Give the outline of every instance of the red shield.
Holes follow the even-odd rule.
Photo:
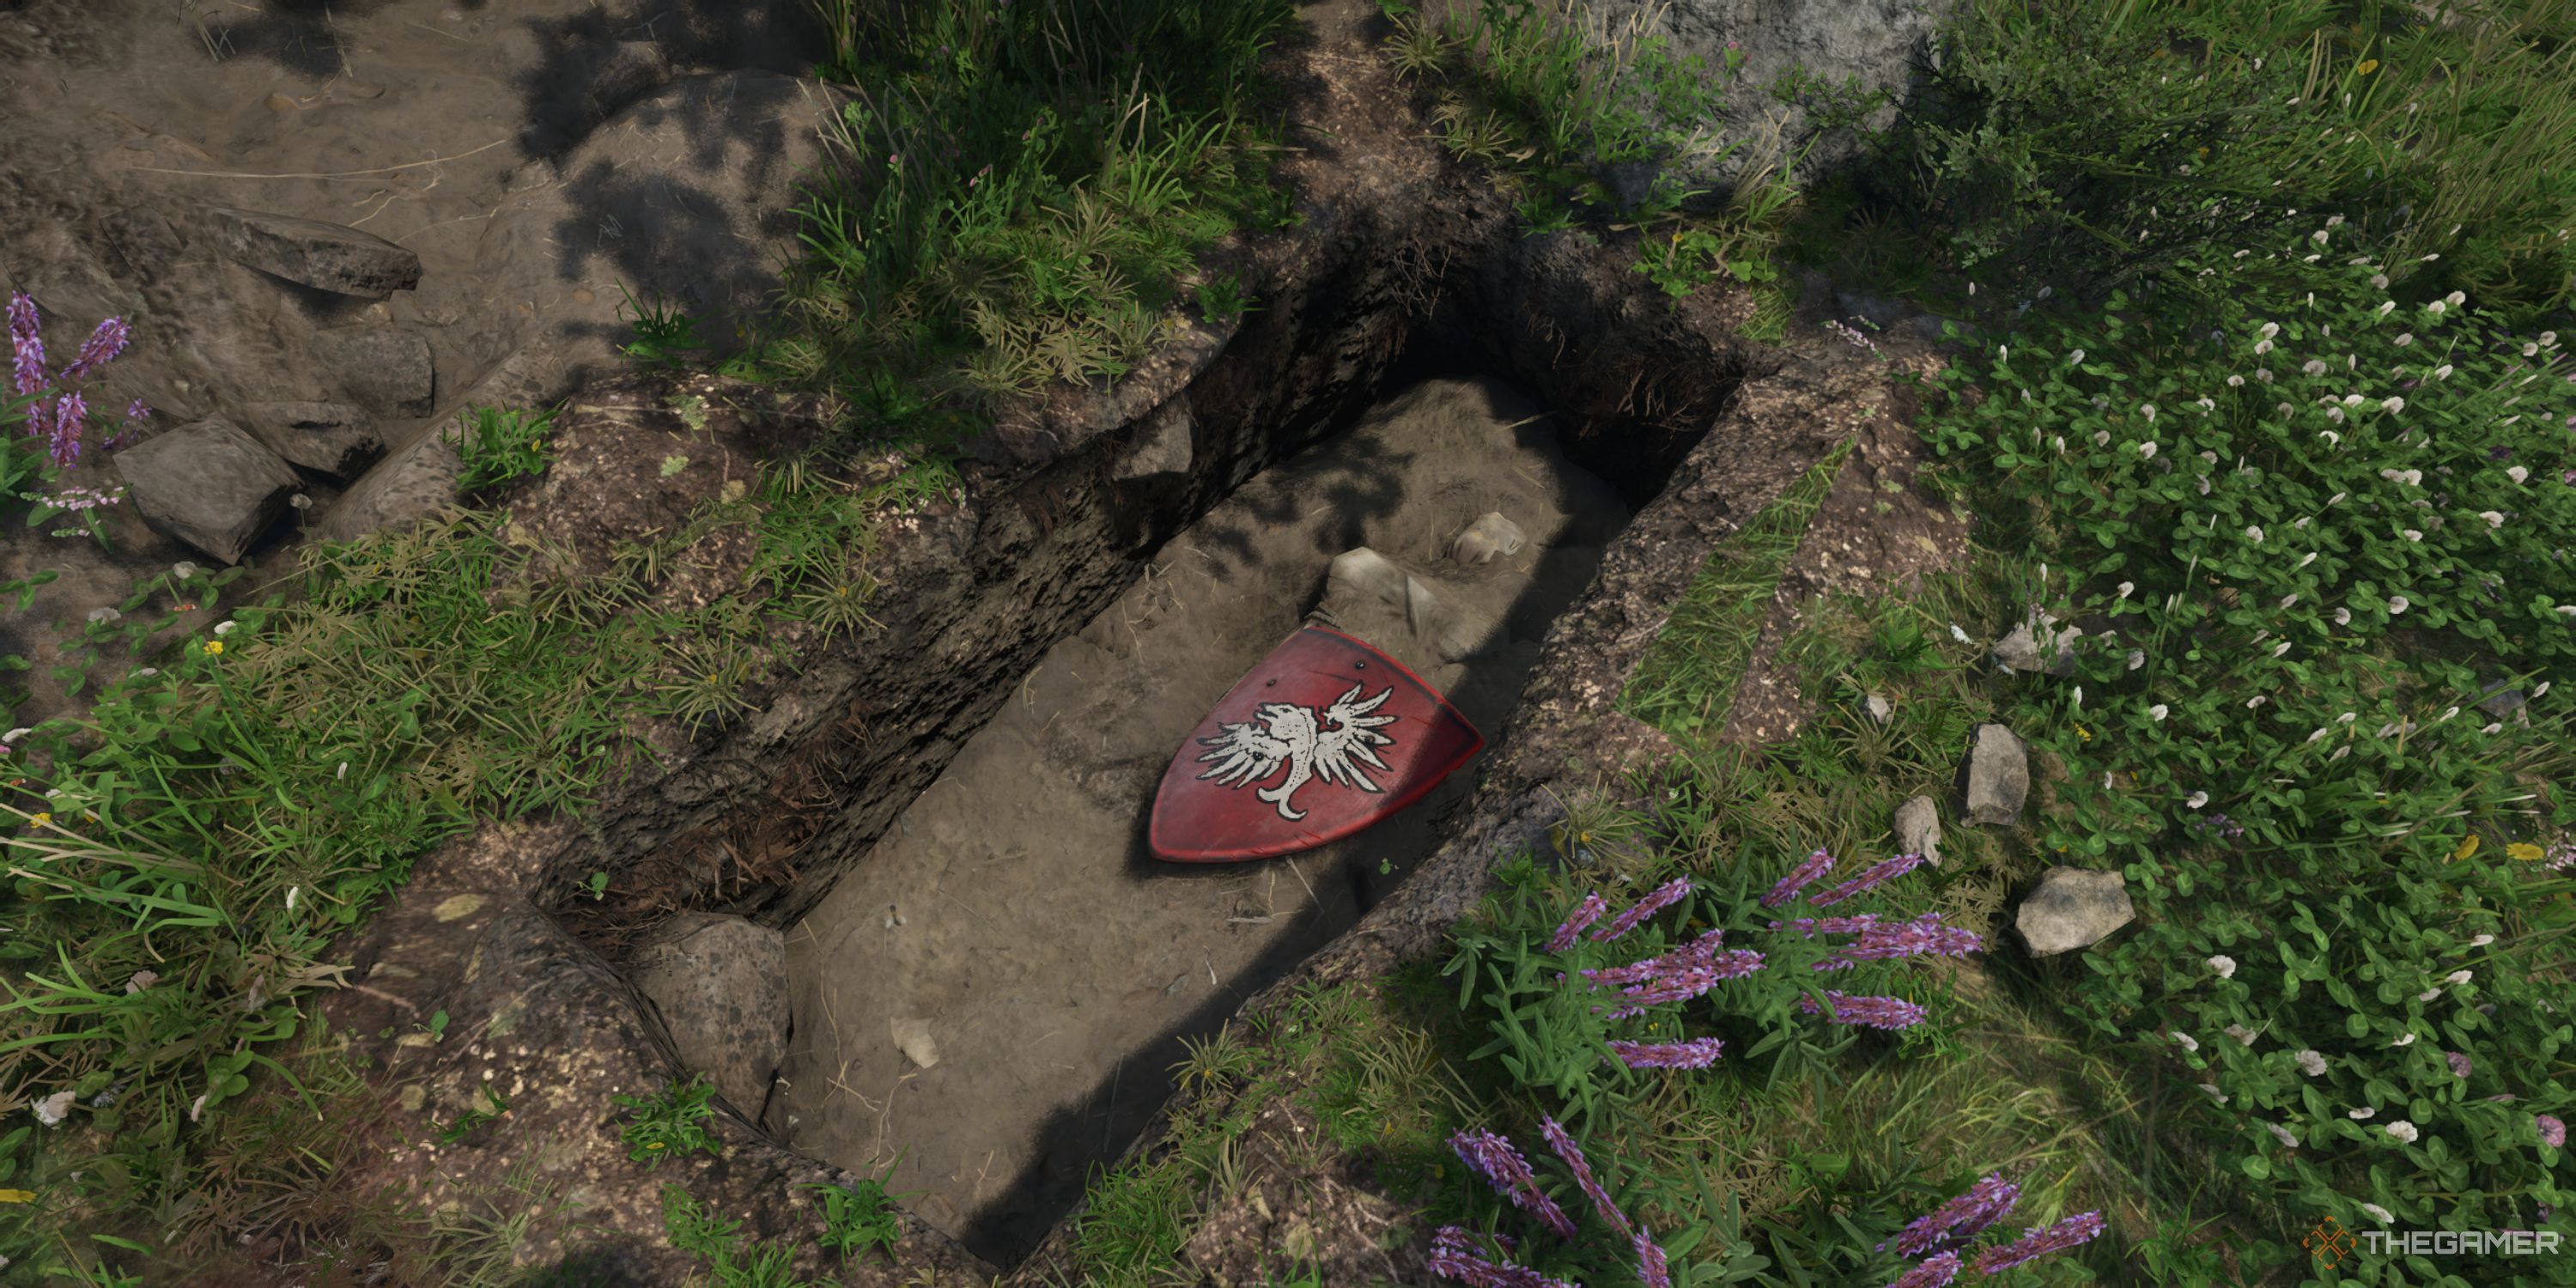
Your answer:
[[[1291,636],[1227,693],[1176,754],[1158,789],[1149,831],[1149,847],[1158,858],[1181,862],[1239,862],[1301,851],[1354,834],[1415,802],[1483,748],[1483,738],[1447,700],[1398,662],[1354,637],[1311,625]]]

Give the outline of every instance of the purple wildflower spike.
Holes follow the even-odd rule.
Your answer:
[[[1834,1024],[1867,1026],[1888,1030],[1900,1030],[1923,1022],[1929,1013],[1920,1005],[1901,998],[1877,995],[1853,995],[1828,991],[1825,996],[1832,1012],[1829,1019]],[[1812,998],[1802,999],[1801,1011],[1814,1015],[1820,1008]]]
[[[1945,1252],[1919,1263],[1890,1284],[1888,1288],[1945,1288],[1955,1279],[1961,1268],[1960,1256],[1954,1252]]]
[[[1983,946],[1976,933],[1942,924],[1939,913],[1928,913],[1907,922],[1891,924],[1881,923],[1862,931],[1852,943],[1833,956],[1815,964],[1814,969],[1824,971],[1845,969],[1859,961],[1891,959],[1926,954],[1962,956]]]
[[[1674,879],[1643,897],[1633,906],[1614,917],[1606,924],[1594,929],[1590,937],[1595,942],[1610,942],[1620,937],[1649,917],[1676,902],[1690,891],[1691,881],[1685,877]]]
[[[1707,968],[1691,968],[1625,988],[1621,994],[1628,999],[1625,1005],[1610,1011],[1609,1018],[1615,1020],[1633,1017],[1654,1006],[1690,1000],[1703,994],[1720,981],[1717,972]]]
[[[1436,1232],[1426,1265],[1433,1273],[1473,1288],[1576,1288],[1523,1267],[1490,1262],[1476,1255],[1467,1232],[1459,1226],[1444,1226]],[[1496,1235],[1508,1250],[1511,1241]]]
[[[1547,942],[1546,950],[1551,953],[1563,953],[1571,948],[1580,932],[1591,925],[1606,913],[1607,906],[1598,893],[1588,893]]]
[[[1777,908],[1794,899],[1800,891],[1827,872],[1835,862],[1824,850],[1818,850],[1791,870],[1759,902],[1763,908]]]
[[[125,412],[125,418],[117,433],[101,444],[101,450],[111,452],[117,450],[127,437],[142,426],[142,422],[152,414],[152,409],[137,398],[131,402]]]
[[[103,321],[83,345],[72,362],[60,375],[60,380],[66,383],[77,382],[101,365],[114,359],[126,348],[130,335],[130,326],[120,317],[110,317]]]
[[[1559,1206],[1539,1189],[1529,1165],[1507,1139],[1483,1129],[1468,1129],[1451,1136],[1450,1143],[1463,1161],[1486,1178],[1495,1191],[1523,1210],[1535,1215],[1562,1237],[1570,1240],[1576,1237],[1576,1227]]]
[[[1716,1038],[1702,1038],[1682,1042],[1654,1043],[1613,1040],[1608,1043],[1615,1057],[1628,1068],[1706,1068],[1722,1055],[1723,1042]]]
[[[57,466],[68,467],[76,463],[80,453],[80,435],[87,412],[86,401],[78,391],[62,394],[56,402],[49,435],[51,456]]]
[[[13,353],[14,392],[20,396],[32,396],[47,388],[50,382],[44,369],[45,353],[39,327],[39,317],[34,300],[23,292],[13,291],[8,313],[8,325]]]
[[[2081,1245],[2100,1235],[2105,1227],[2104,1218],[2098,1210],[2067,1218],[2049,1227],[2029,1229],[2022,1238],[2010,1244],[1986,1249],[1971,1265],[1982,1274],[1993,1275],[2045,1255]]]
[[[1641,960],[1628,966],[1582,970],[1578,973],[1588,982],[1595,985],[1623,986],[1643,982],[1679,971],[1709,967],[1716,963],[1724,933],[1722,928],[1707,932],[1679,948],[1658,956]]]
[[[1818,934],[1857,934],[1878,924],[1877,914],[1860,914],[1851,916],[1816,918],[1801,918],[1786,922],[1774,921],[1767,924],[1771,931],[1794,930],[1804,937],[1812,939]]]
[[[1641,1229],[1632,1236],[1632,1244],[1639,1261],[1638,1273],[1643,1288],[1670,1288],[1671,1283],[1665,1251],[1652,1241],[1650,1232]]]
[[[1897,856],[1874,865],[1858,876],[1811,898],[1811,906],[1822,908],[1864,892],[1918,867],[1926,860],[1920,853]]]
[[[1894,1250],[1898,1256],[1912,1257],[1972,1238],[2009,1213],[2020,1193],[2018,1185],[2007,1181],[1998,1171],[1981,1179],[1963,1193],[1910,1224],[1892,1239],[1877,1246],[1879,1251]]]
[[[1605,1223],[1625,1234],[1631,1233],[1634,1227],[1597,1180],[1580,1148],[1567,1132],[1551,1118],[1542,1117],[1542,1133],[1550,1147],[1565,1163]]]

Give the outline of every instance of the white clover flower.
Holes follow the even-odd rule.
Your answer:
[[[2294,605],[2300,597],[2298,593],[2294,592],[2282,597],[2277,603],[2277,608],[2286,609]],[[2305,565],[2304,559],[2299,567]],[[2313,551],[2309,557],[2313,559]]]
[[[2262,339],[2268,339],[2278,334],[2280,327],[2278,323],[2267,321],[2258,328],[2258,337]]]
[[[88,615],[88,620],[94,624],[103,624],[112,623],[120,619],[121,613],[116,608],[106,606],[93,609]]]
[[[2390,596],[2387,602],[2387,610],[2393,615],[2402,614],[2410,605],[2410,601],[2403,595]]]
[[[2385,317],[2396,308],[2396,303],[2392,300],[2381,303],[2375,311],[2376,316]]]
[[[2238,966],[2233,958],[2225,955],[2216,955],[2207,959],[2207,964],[2220,979],[2230,979]]]
[[[2509,467],[2505,472],[2511,481],[2517,485],[2523,484],[2527,479],[2529,472],[2527,468],[2519,465]]]
[[[2285,654],[2291,647],[2291,642],[2284,640],[2275,646],[2271,653],[2274,658],[2278,658]]]
[[[18,739],[25,736],[33,731],[31,727],[18,727],[9,730],[4,734],[0,734],[0,744],[14,743]]]
[[[2294,1061],[2308,1077],[2323,1076],[2327,1068],[2326,1060],[2321,1053],[2313,1049],[2304,1049],[2294,1055]]]
[[[2329,762],[2338,761],[2346,757],[2352,749],[2348,746],[2339,746],[2328,756]]]
[[[2215,1084],[2207,1083],[2197,1084],[2219,1103],[2224,1104],[2229,1101],[2229,1097],[2221,1092]]]
[[[2138,449],[2141,459],[2152,460],[2158,451],[2158,444],[2151,440],[2141,444]]]
[[[2446,363],[2435,368],[2432,374],[2436,380],[2447,380],[2455,369],[2451,364]]]
[[[2341,400],[2342,405],[2348,408],[2360,406],[2366,400],[2361,394],[2346,394]]]
[[[2086,350],[2077,347],[2069,356],[2069,364],[2080,364],[2085,360]]]
[[[2241,1024],[2231,1024],[2223,1031],[2229,1036],[2235,1039],[2243,1046],[2249,1047],[2253,1045],[2259,1035]]]
[[[2242,375],[2236,374],[2231,374],[2226,378],[2226,383],[2231,387],[2240,387],[2245,383]]]
[[[2462,305],[2465,301],[2465,294],[2455,289],[2445,297],[2445,302],[2454,307]]]
[[[2358,1205],[2361,1210],[2383,1224],[2393,1223],[2393,1214],[2383,1207],[2372,1203],[2365,1202]]]
[[[2429,302],[2425,307],[2429,313],[2437,316],[2442,315],[2446,310],[2445,302],[2439,301]]]
[[[174,580],[185,581],[197,576],[200,570],[198,565],[191,561],[184,560],[172,565],[171,574]]]
[[[228,635],[237,624],[229,619],[216,625],[213,629],[213,633],[219,637]]]
[[[2338,607],[2333,615],[2338,626],[2348,625],[2351,619],[2351,614],[2348,607]]]
[[[2083,695],[2082,687],[2078,685],[2073,688],[2072,695],[2072,708],[2080,713]]]
[[[2141,404],[2142,414],[2147,421],[2152,422],[2156,414],[2156,407],[2151,403]]]
[[[2463,985],[2469,983],[2473,977],[2473,971],[2463,969],[2452,972],[2445,977],[2445,982],[2454,986]]]
[[[2267,1122],[2263,1124],[2285,1147],[2294,1148],[2298,1146],[2297,1138],[2287,1129],[2281,1125],[2276,1123]]]
[[[2382,401],[2381,405],[2385,411],[2392,414],[2402,412],[2406,405],[2404,398],[2399,396],[2392,396]]]
[[[2360,1107],[2348,1111],[2348,1117],[2357,1121],[2363,1121],[2374,1117],[2376,1112],[2375,1107]]]
[[[191,1123],[198,1122],[203,1109],[209,1098],[210,1094],[200,1094],[192,1104],[189,1113]]]
[[[2201,809],[2207,804],[2209,797],[2205,790],[2196,790],[2185,802],[2188,808],[2195,810]]]
[[[2245,536],[2251,543],[2260,544],[2265,536],[2260,525],[2248,526],[2245,530]]]
[[[2401,536],[2409,542],[2421,542],[2423,534],[2420,530],[2410,529],[2401,529]]]
[[[2303,556],[2295,568],[2303,568],[2314,562],[2318,556],[2316,552],[2312,551]],[[2288,606],[2285,602],[2284,607]]]
[[[2326,414],[2330,420],[2336,423],[2343,423],[2346,418],[2345,413],[2341,407],[2329,407]]]
[[[2148,710],[2152,720],[2160,722],[2166,719],[2170,711],[2166,704],[2159,703],[2151,706]]]
[[[2456,716],[2460,710],[2457,705],[2447,708],[2443,714],[2437,718],[2437,722],[2446,721]]]
[[[2412,1123],[2405,1120],[2399,1120],[2386,1124],[2385,1129],[2388,1133],[2402,1142],[2412,1144],[2418,1139],[2419,1131]]]
[[[2312,732],[2306,741],[2311,744],[2321,741],[2330,735],[2330,729],[2326,727],[2321,727]]]
[[[2336,718],[2337,723],[2349,725],[2357,719],[2357,712],[2347,711]]]
[[[2490,933],[2482,933],[2473,937],[2469,942],[2471,947],[2483,947],[2493,943],[2496,937]]]
[[[2417,1036],[2414,1032],[2410,1031],[2401,1036],[2393,1042],[2391,1046],[2400,1048],[2412,1045]]]
[[[2338,492],[2328,499],[2327,505],[2331,506],[2339,504],[2349,495],[2345,492]]]
[[[2189,1034],[2178,1031],[2168,1031],[2167,1035],[2180,1045],[2187,1051],[2197,1052],[2199,1044]]]
[[[2554,682],[2550,681],[2542,681],[2532,692],[2531,697],[2535,699],[2545,696]]]
[[[2126,669],[2132,671],[2142,668],[2147,660],[2143,650],[2132,649],[2128,653],[2126,661]]]
[[[2479,517],[2486,521],[2490,528],[2500,528],[2505,519],[2504,515],[2497,511],[2490,510],[2480,512]]]
[[[2258,381],[2268,384],[2274,380],[2274,374],[2267,368],[2258,368],[2255,374]]]
[[[2093,442],[2096,447],[2107,446],[2111,436],[2108,431],[2097,431],[2093,437]]]
[[[2124,581],[2117,585],[2118,598],[2125,601],[2135,590],[2134,582]]]
[[[1948,626],[1951,634],[1956,641],[1961,644],[1968,644],[1972,642],[1969,636],[1957,624],[1953,623]]]
[[[2204,415],[2213,414],[2215,407],[2214,400],[2204,396],[2194,401],[2203,411]]]
[[[2268,695],[2257,695],[2247,700],[2245,706],[2249,709],[2255,709],[2268,701]]]
[[[2065,441],[2063,435],[2054,435],[2051,440],[2055,451],[2062,456],[2065,451]]]
[[[2411,333],[2402,333],[2393,340],[2394,345],[2401,348],[2411,346],[2415,338]]]
[[[2302,365],[2303,373],[2312,377],[2324,375],[2328,366],[2321,360],[2312,359]]]
[[[60,1124],[67,1118],[75,1100],[75,1094],[69,1090],[65,1090],[32,1103],[31,1108],[40,1123],[49,1127]]]

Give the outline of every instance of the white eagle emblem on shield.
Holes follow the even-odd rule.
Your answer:
[[[1394,715],[1370,715],[1392,695],[1391,687],[1366,700],[1358,700],[1364,685],[1356,684],[1323,710],[1290,703],[1266,703],[1256,709],[1253,721],[1222,723],[1219,735],[1197,740],[1215,749],[1196,758],[1214,767],[1197,776],[1233,788],[1268,779],[1285,763],[1288,775],[1277,786],[1256,789],[1256,797],[1275,806],[1281,819],[1293,822],[1303,819],[1307,811],[1292,808],[1291,796],[1313,779],[1374,793],[1383,790],[1361,767],[1361,761],[1382,771],[1390,769],[1374,748],[1393,744],[1393,738],[1376,730],[1400,719]]]

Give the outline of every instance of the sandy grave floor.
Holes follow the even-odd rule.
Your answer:
[[[789,939],[791,1050],[765,1114],[769,1128],[801,1151],[872,1173],[901,1155],[890,1189],[916,1192],[913,1209],[991,1259],[1016,1260],[1079,1195],[1090,1169],[1125,1147],[1167,1091],[1181,1036],[1211,1033],[1245,998],[1344,928],[1430,849],[1434,821],[1472,785],[1473,765],[1397,818],[1338,844],[1273,861],[1200,867],[1159,863],[1145,853],[1144,826],[1162,770],[1209,707],[1316,607],[1335,556],[1364,545],[1422,576],[1458,619],[1492,624],[1481,653],[1445,662],[1430,632],[1409,632],[1403,616],[1336,600],[1341,625],[1391,653],[1453,700],[1492,739],[1515,703],[1548,621],[1581,590],[1625,514],[1605,484],[1563,462],[1535,408],[1497,384],[1436,380],[1389,400],[1353,429],[1259,476],[1150,562],[1146,577],[1086,629],[1052,648],[1004,708]],[[1508,516],[1528,537],[1518,552],[1469,567],[1448,557],[1454,535],[1489,510]]]

